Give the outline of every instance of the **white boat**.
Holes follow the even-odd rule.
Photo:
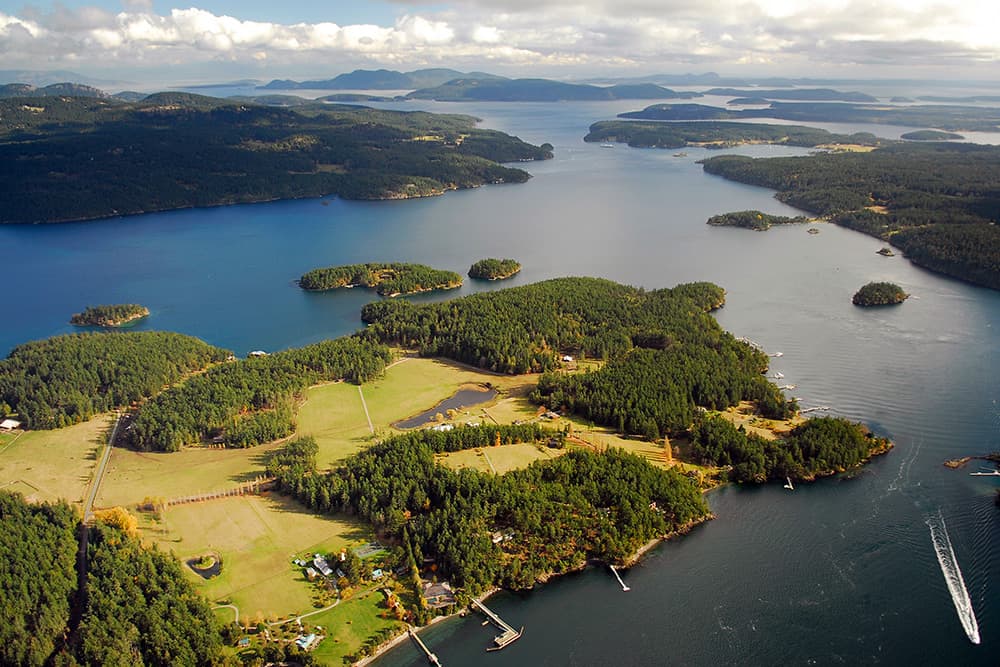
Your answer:
[[[599,147],[606,148],[614,148],[614,144],[610,143],[603,143],[599,145],[601,146]]]
[[[789,490],[794,490],[794,487],[789,477],[786,476],[786,484],[782,487]]]
[[[970,473],[970,476],[1000,476],[1000,470],[986,471],[981,471]]]
[[[794,389],[798,386],[794,384],[785,384],[787,385],[780,386],[779,389],[784,390],[790,390]]]
[[[772,377],[776,379],[781,379],[785,377],[783,373],[779,372],[775,372]]]
[[[776,352],[771,356],[776,357],[781,357],[783,356],[783,352],[782,352],[778,351],[780,352]]]

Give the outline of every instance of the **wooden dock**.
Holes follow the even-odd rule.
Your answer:
[[[475,599],[470,603],[470,607],[477,607],[485,614],[489,621],[499,628],[503,632],[494,638],[495,645],[486,649],[488,651],[496,651],[501,650],[521,637],[523,633],[524,629],[516,630],[488,608],[480,601]]]
[[[425,654],[428,660],[429,664],[433,665],[436,667],[442,667],[441,663],[435,654],[431,652],[419,637],[412,627],[408,627],[408,631],[411,637]]]

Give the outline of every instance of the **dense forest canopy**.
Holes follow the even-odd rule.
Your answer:
[[[294,429],[294,397],[307,387],[321,381],[347,380],[360,383],[380,376],[392,355],[385,346],[353,337],[346,337],[276,353],[269,356],[236,361],[215,367],[159,394],[142,406],[132,422],[125,428],[123,439],[126,444],[142,450],[176,451],[185,445],[195,444],[214,438],[229,447],[248,447],[290,435]]]
[[[495,280],[502,280],[513,276],[521,270],[521,264],[515,260],[509,259],[486,258],[475,262],[470,268],[468,272],[469,277],[476,279]]]
[[[809,220],[803,216],[782,216],[767,214],[757,210],[745,210],[713,216],[707,220],[707,224],[717,226],[734,226],[759,231],[766,231],[776,224],[782,224],[803,223]]]
[[[870,282],[858,290],[854,295],[852,299],[853,305],[864,306],[870,306],[891,305],[901,303],[909,296],[901,287],[893,283],[885,282]]]
[[[26,503],[20,495],[0,491],[0,606],[0,664],[42,667],[61,643],[78,585],[75,566],[77,546],[76,531],[78,519],[74,511],[65,503],[36,505]]]
[[[621,142],[633,147],[677,148],[695,145],[705,145],[709,148],[721,148],[747,143],[768,143],[807,147],[831,144],[853,144],[871,146],[881,145],[885,141],[869,133],[858,133],[850,135],[836,134],[813,127],[744,123],[699,121],[695,122],[673,122],[601,121],[592,124],[584,140],[588,142]]]
[[[887,450],[891,445],[888,440],[874,436],[863,426],[841,418],[827,417],[813,418],[794,428],[787,436],[772,440],[744,431],[722,416],[704,416],[698,417],[691,429],[691,452],[696,461],[705,464],[730,467],[730,479],[742,482],[761,482],[791,478],[808,480],[859,466],[871,457]]]
[[[89,306],[81,313],[74,313],[70,320],[71,324],[82,326],[118,326],[149,315],[149,309],[139,304],[114,304],[110,305]]]
[[[995,224],[1000,215],[1000,147],[969,144],[937,143],[921,144],[909,143],[888,146],[866,153],[824,153],[801,157],[756,159],[733,155],[710,158],[704,162],[704,171],[745,183],[776,189],[779,200],[816,214],[831,216],[832,222],[887,240],[920,266],[981,285],[1000,290],[1000,228]]]
[[[0,364],[0,412],[17,412],[26,428],[47,429],[63,427],[88,419],[96,414],[127,405],[151,396],[190,373],[226,359],[229,353],[189,336],[165,332],[98,333],[94,332],[59,336],[18,346]]]
[[[468,116],[392,111],[318,103],[290,108],[269,107],[183,93],[157,93],[137,102],[77,97],[14,98],[0,101],[0,191],[4,202],[0,223],[79,220],[189,207],[331,195],[355,199],[388,199],[439,194],[447,190],[500,182],[524,182],[528,173],[497,163],[551,157],[551,147],[539,148],[502,133],[475,128],[476,119]]]
[[[584,355],[595,358],[610,358],[634,348],[637,340],[660,336],[665,346],[671,340],[733,341],[706,312],[724,304],[724,290],[710,283],[697,283],[648,292],[606,280],[590,278],[564,278],[470,296],[443,303],[417,305],[406,301],[380,301],[364,306],[361,318],[370,325],[362,335],[418,349],[426,356],[444,356],[498,372],[515,374],[556,369],[561,355]],[[767,366],[763,358],[758,365]],[[733,347],[746,347],[734,342]]]
[[[379,530],[402,540],[413,566],[430,557],[438,566],[438,575],[465,589],[471,596],[495,586],[517,589],[530,588],[539,577],[580,567],[588,557],[618,563],[629,559],[644,543],[705,518],[709,511],[695,483],[677,471],[657,469],[639,457],[615,449],[599,454],[578,450],[499,476],[466,469],[456,472],[435,462],[435,452],[527,441],[548,440],[553,436],[535,426],[463,427],[448,433],[417,431],[388,439],[348,459],[344,466],[323,475],[315,470],[316,444],[309,440],[295,440],[268,465],[282,489],[321,512],[355,512]],[[497,530],[511,537],[496,543],[490,536]]]
[[[460,286],[462,282],[461,276],[455,272],[436,269],[422,264],[402,263],[365,263],[330,267],[311,270],[300,277],[298,285],[307,290],[326,290],[358,286],[372,288],[381,296],[392,296],[439,289],[449,289]]]

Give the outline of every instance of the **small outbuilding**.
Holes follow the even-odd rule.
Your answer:
[[[13,419],[8,418],[0,421],[0,429],[9,431],[17,429],[21,427],[21,422]]]

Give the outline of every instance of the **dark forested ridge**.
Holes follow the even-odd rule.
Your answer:
[[[143,450],[176,451],[183,446],[213,439],[231,447],[248,447],[287,436],[294,431],[294,397],[310,385],[321,381],[346,380],[360,383],[379,376],[392,358],[388,348],[351,336],[273,354],[269,356],[236,361],[215,367],[159,394],[141,406],[133,421],[126,427],[123,439],[126,444]]]
[[[425,558],[434,559],[439,573],[473,596],[495,586],[524,590],[550,574],[578,568],[590,557],[618,564],[627,560],[649,540],[683,529],[709,515],[697,485],[677,471],[657,469],[643,459],[614,449],[600,455],[579,450],[499,476],[466,469],[457,472],[436,463],[434,453],[516,442],[546,441],[553,436],[535,426],[507,427],[461,427],[447,434],[424,430],[390,438],[347,460],[343,467],[323,475],[315,470],[316,443],[308,439],[294,441],[274,457],[269,467],[282,489],[321,512],[354,512],[381,531],[402,540],[412,569]],[[496,530],[511,537],[498,543],[490,538]]]
[[[841,418],[823,417],[810,419],[795,428],[786,436],[770,440],[736,427],[724,417],[706,415],[698,418],[691,429],[692,455],[698,462],[728,468],[730,478],[735,481],[760,483],[770,480],[782,480],[787,477],[799,480],[810,480],[859,466],[873,456],[883,453],[893,446],[888,440],[873,436],[866,427]]]
[[[138,304],[115,304],[111,305],[88,306],[82,313],[76,313],[70,318],[70,323],[79,326],[98,326],[109,327],[120,326],[149,315],[149,309]]]
[[[707,220],[707,224],[717,226],[734,226],[759,231],[765,231],[775,224],[784,224],[803,223],[809,220],[802,216],[791,217],[767,214],[757,210],[747,210],[713,216]]]
[[[0,364],[0,412],[17,412],[26,428],[39,429],[58,428],[86,420],[98,413],[125,406],[153,395],[185,375],[225,359],[229,353],[192,337],[169,332],[130,332],[126,333],[84,333],[59,336],[18,346]]]
[[[493,280],[501,280],[509,278],[518,273],[521,269],[521,264],[515,260],[511,259],[486,258],[475,262],[470,268],[468,273],[469,277],[476,279]]]
[[[331,267],[311,270],[299,278],[298,285],[304,289],[316,291],[358,286],[372,288],[381,296],[395,296],[433,290],[457,288],[462,284],[462,277],[455,272],[436,269],[425,265],[406,263],[367,263]]]
[[[700,97],[700,93],[675,91],[652,83],[623,84],[608,86],[598,86],[586,84],[574,84],[546,79],[510,79],[498,78],[486,79],[467,77],[452,80],[437,86],[416,90],[406,96],[411,99],[429,99],[441,101],[564,101],[631,99],[684,99]]]
[[[854,305],[867,307],[872,306],[892,305],[902,303],[909,295],[899,286],[895,284],[886,282],[872,282],[865,285],[856,292],[852,299]]]
[[[476,119],[468,116],[389,111],[318,103],[291,108],[268,107],[184,93],[158,93],[133,103],[118,100],[74,97],[14,98],[0,101],[0,223],[79,220],[189,207],[331,195],[355,199],[390,199],[439,194],[447,190],[501,182],[524,182],[528,173],[498,164],[502,162],[551,158],[551,147],[537,147],[505,134],[476,128]]]
[[[980,285],[1000,289],[1000,207],[1000,147],[969,144],[937,143],[921,144],[907,143],[883,147],[867,153],[817,154],[803,157],[754,159],[740,156],[719,156],[704,161],[704,171],[742,182],[776,189],[780,200],[813,213],[830,216],[835,223],[887,240],[920,266]]]
[[[695,122],[674,122],[600,121],[591,125],[590,129],[584,140],[590,142],[621,142],[633,147],[648,148],[678,148],[695,145],[703,145],[709,148],[722,148],[747,143],[768,143],[807,147],[835,144],[852,144],[876,146],[886,142],[869,133],[858,133],[850,135],[833,134],[825,130],[809,127],[746,123],[699,121]]]
[[[825,88],[791,88],[771,89],[751,88],[747,89],[729,88],[713,88],[705,91],[704,95],[711,95],[737,97],[753,96],[758,98],[784,100],[815,101],[875,102],[877,98],[861,92],[848,92]]]

